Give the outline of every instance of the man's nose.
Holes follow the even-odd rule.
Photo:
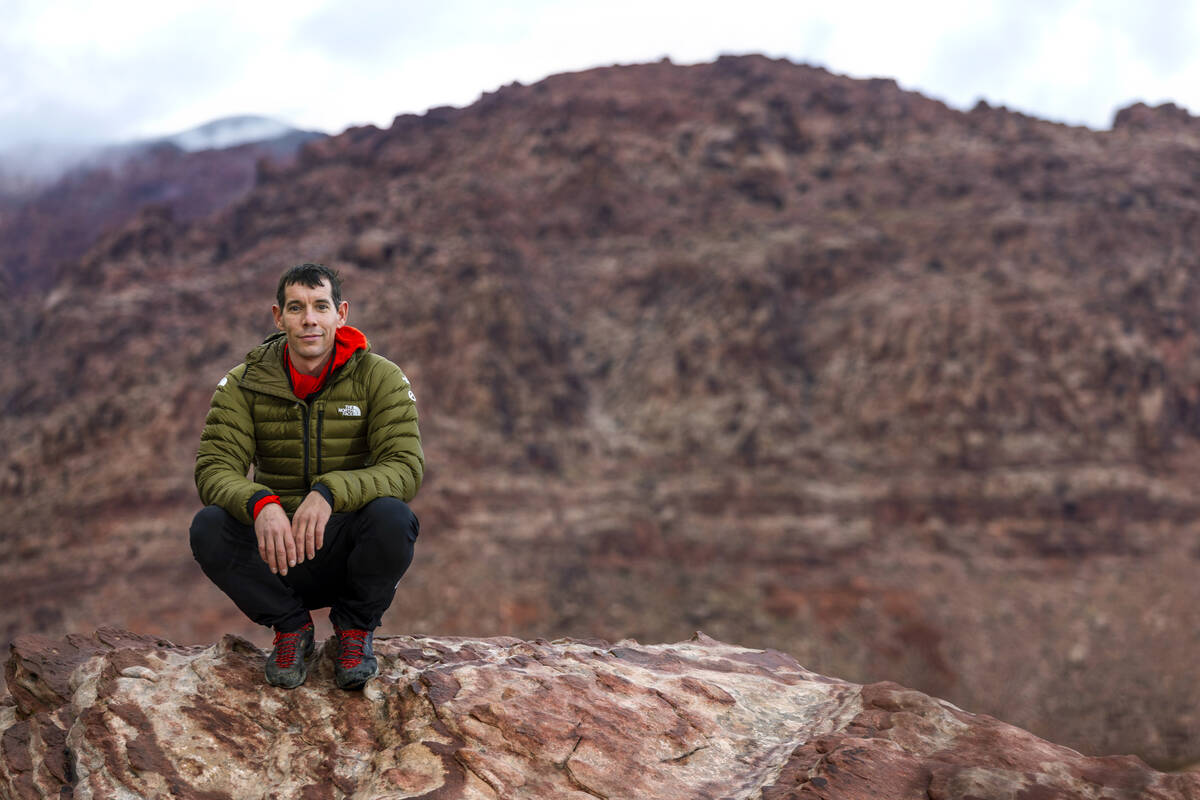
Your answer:
[[[317,316],[315,309],[310,306],[305,308],[303,317],[303,321],[305,325],[316,324]]]

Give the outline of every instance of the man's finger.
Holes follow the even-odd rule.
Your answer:
[[[273,573],[279,574],[279,551],[282,543],[278,540],[278,529],[273,526],[269,530],[267,539],[269,552],[269,564]]]
[[[291,531],[291,536],[296,547],[298,560],[303,562],[304,552],[304,522],[301,514],[297,513],[292,522]]]
[[[261,546],[264,552],[264,559],[273,573],[277,572],[275,553],[274,530],[268,529],[263,536],[263,541]]]
[[[295,543],[294,538],[289,528],[285,526],[281,528],[281,539],[283,546],[277,555],[280,565],[280,569],[281,575],[286,575],[290,567],[295,565]]]
[[[286,535],[288,566],[293,567],[301,560],[299,550],[301,544],[293,532],[288,531]]]
[[[323,542],[326,523],[322,521],[317,524],[314,537],[315,543],[315,549],[318,550],[323,546]]]
[[[299,560],[303,561],[307,548],[307,530],[309,526],[304,513],[303,506],[301,506],[293,517],[292,526],[292,532],[297,548]]]
[[[316,542],[317,537],[320,536],[320,527],[319,523],[314,523],[306,526],[305,537],[304,541],[308,559],[315,558]]]
[[[291,542],[290,529],[286,526],[279,526],[276,530],[276,563],[278,572],[282,575],[286,575],[289,561],[294,561],[294,549],[289,553]]]

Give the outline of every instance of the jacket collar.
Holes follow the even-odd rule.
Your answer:
[[[289,400],[293,402],[299,402],[293,392],[286,372],[287,368],[284,359],[284,345],[286,341],[286,333],[276,331],[248,353],[245,360],[246,367],[238,384],[244,388]],[[370,351],[370,345],[363,336],[361,348],[355,351],[346,363],[333,371],[326,383],[326,387],[331,386],[351,372],[366,353]]]

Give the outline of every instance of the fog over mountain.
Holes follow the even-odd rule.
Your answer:
[[[240,115],[219,119],[180,133],[165,137],[161,140],[176,145],[189,152],[210,149],[222,149],[246,143],[275,139],[296,131],[296,129],[284,123],[265,117],[250,115]]]
[[[55,285],[61,270],[68,271],[105,230],[120,226],[150,204],[183,223],[207,215],[243,196],[255,183],[257,171],[268,162],[280,167],[291,162],[302,144],[324,135],[300,131],[259,116],[224,119],[163,139],[69,151],[40,150],[40,158],[17,159],[13,173],[0,172],[0,283],[6,294],[24,300]]]
[[[0,149],[0,194],[13,198],[21,196],[60,177],[70,170],[85,167],[117,165],[134,153],[138,153],[157,146],[168,145],[190,152],[212,149],[223,149],[249,143],[264,142],[299,135],[305,138],[325,135],[314,131],[302,131],[278,120],[256,115],[238,115],[218,119],[175,134],[128,142],[97,142],[90,144],[47,141],[31,142]]]

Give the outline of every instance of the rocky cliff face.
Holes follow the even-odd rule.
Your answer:
[[[106,621],[185,642],[212,642],[228,631],[258,637],[192,564],[185,533],[198,504],[191,478],[195,446],[214,383],[271,329],[269,307],[279,272],[300,260],[326,261],[345,272],[352,321],[414,381],[430,469],[416,507],[424,534],[383,631],[678,641],[699,627],[722,639],[790,651],[811,668],[861,683],[893,679],[1093,754],[1137,752],[1162,767],[1200,761],[1200,637],[1200,500],[1200,269],[1200,132],[1179,110],[1132,108],[1111,132],[1069,128],[982,105],[965,114],[884,81],[857,81],[786,62],[748,56],[682,68],[668,63],[596,70],[503,89],[469,107],[398,118],[388,131],[362,127],[308,146],[292,168],[262,169],[246,197],[213,216],[188,221],[152,208],[107,234],[48,289],[0,316],[0,333],[14,350],[0,374],[0,562],[7,601],[0,610],[2,636],[93,629]]]
[[[168,140],[131,144],[98,151],[57,179],[0,197],[0,288],[6,296],[26,300],[39,297],[54,286],[61,270],[69,270],[106,230],[124,225],[147,205],[154,205],[182,221],[194,220],[224,208],[247,193],[254,186],[260,161],[282,166],[293,162],[300,145],[321,135],[298,130],[282,131],[275,137],[202,152],[186,152],[182,145],[204,142],[205,128],[181,134],[181,145]],[[220,128],[211,135],[220,136]]]
[[[944,800],[1028,797],[1108,800],[1195,797],[1200,791],[1200,775],[1164,775],[1133,758],[1089,758],[1005,724],[891,683],[862,686],[813,674],[782,653],[730,646],[701,635],[671,646],[570,640],[475,639],[399,636],[378,639],[381,673],[359,694],[334,689],[326,646],[306,685],[291,692],[267,686],[261,677],[264,652],[234,635],[208,647],[186,647],[106,628],[90,636],[22,637],[14,644],[6,673],[15,705],[0,706],[0,792],[12,798],[58,797],[333,798],[653,798]]]

